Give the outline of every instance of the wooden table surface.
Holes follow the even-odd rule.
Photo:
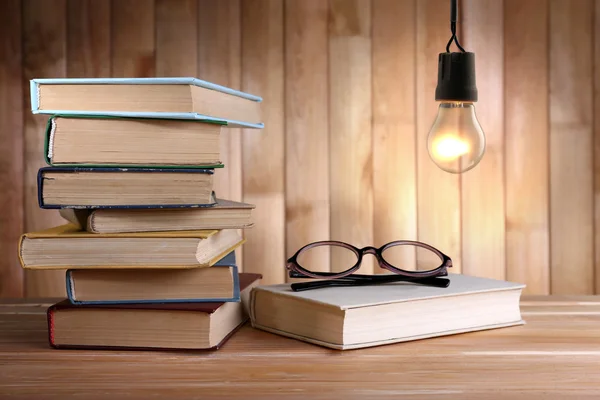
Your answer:
[[[523,298],[522,313],[527,325],[343,352],[327,349],[260,331],[245,326],[218,352],[156,352],[55,350],[48,347],[45,313],[49,301],[0,303],[0,399],[15,398],[36,399],[77,397],[81,399],[186,398],[208,399],[301,398],[370,399],[374,398],[429,399],[600,399],[600,297],[562,297]]]

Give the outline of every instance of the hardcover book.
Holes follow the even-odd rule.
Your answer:
[[[147,269],[155,268],[174,269],[209,267],[244,243],[245,241],[236,230],[148,232],[113,234],[98,234],[82,231],[72,224],[67,224],[38,232],[27,233],[21,236],[19,244],[19,257],[22,267],[26,269]]]
[[[95,233],[115,233],[161,231],[197,230],[212,229],[236,229],[249,228],[253,226],[252,211],[256,206],[250,204],[226,200],[217,198],[215,206],[209,207],[182,209],[137,209],[133,210],[117,209],[99,209],[95,210],[85,209],[60,209],[60,214],[63,218],[87,231]]]
[[[49,118],[46,128],[45,155],[47,164],[54,166],[176,168],[221,168],[220,141],[221,132],[224,126],[222,123],[207,123],[203,121],[109,117],[105,116],[78,116],[54,115]]]
[[[162,77],[160,78],[80,78],[34,79],[30,81],[30,95],[33,114],[76,114],[147,118],[190,119],[223,122],[230,125],[254,128],[262,128],[261,97],[191,77]]]
[[[110,305],[74,305],[65,300],[50,307],[47,312],[49,342],[52,347],[59,349],[135,349],[141,350],[176,349],[201,350],[220,348],[235,331],[248,320],[247,308],[249,293],[260,281],[261,275],[241,273],[240,278],[241,302],[183,303]]]
[[[253,290],[251,297],[251,315],[253,327],[326,347],[340,350],[361,348],[434,337],[510,326],[523,324],[519,306],[521,291],[526,285],[515,283],[456,274],[449,274],[450,284],[446,289],[406,283],[349,287],[333,287],[297,292],[292,291],[289,284],[262,286]]]
[[[209,268],[177,269],[120,269],[116,270],[98,269],[80,269],[68,270],[66,274],[67,296],[72,304],[121,304],[144,303],[207,302],[227,302],[240,300],[240,292],[238,271],[235,258],[236,253],[232,252]]]
[[[197,169],[93,168],[57,167],[46,167],[39,170],[37,179],[38,185],[38,200],[40,208],[49,209],[72,208],[169,208],[208,207],[216,204],[213,190],[213,169]]]

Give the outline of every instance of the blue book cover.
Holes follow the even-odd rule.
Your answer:
[[[206,108],[205,113],[201,112],[124,111],[120,110],[99,110],[47,109],[40,107],[41,100],[40,85],[186,85],[199,88],[207,89],[210,94],[203,102],[215,104],[224,96],[214,96],[214,92],[233,97],[242,108],[249,105],[244,104],[244,100],[258,104],[262,102],[261,97],[192,77],[158,77],[156,78],[54,78],[34,79],[30,80],[30,87],[31,109],[34,114],[48,114],[95,115],[142,118],[194,119],[220,122],[235,126],[261,129],[265,125],[259,121],[251,121],[215,115],[210,115],[213,107]],[[198,107],[202,107],[202,102],[198,102]]]
[[[216,263],[211,268],[231,268],[233,277],[233,296],[228,298],[221,298],[169,299],[139,300],[126,300],[110,301],[106,300],[100,301],[83,301],[77,300],[75,294],[76,292],[73,277],[72,278],[73,270],[70,269],[66,271],[66,290],[69,301],[73,304],[79,305],[102,304],[106,305],[113,304],[154,304],[177,303],[187,303],[208,302],[212,303],[217,302],[240,302],[240,286],[238,269],[236,263],[235,251],[232,251]],[[124,270],[110,271],[117,274]],[[176,270],[170,270],[172,274]],[[136,271],[138,274],[142,271]]]
[[[89,172],[100,173],[104,172],[135,173],[164,173],[175,174],[190,173],[211,174],[215,173],[213,169],[190,169],[150,168],[114,168],[52,167],[39,168],[37,179],[38,191],[38,203],[40,208],[45,209],[62,209],[66,208],[81,209],[147,209],[160,208],[164,209],[175,208],[186,208],[211,207],[217,204],[214,191],[210,197],[212,199],[206,203],[184,204],[177,204],[137,205],[133,204],[129,205],[88,205],[66,204],[47,204],[44,200],[44,196],[43,192],[44,188],[45,173],[50,172],[59,172],[82,173]]]

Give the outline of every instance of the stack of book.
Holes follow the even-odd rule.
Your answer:
[[[252,226],[252,205],[218,198],[213,189],[214,168],[221,168],[220,141],[222,130],[232,126],[261,129],[261,98],[193,78],[137,78],[133,79],[36,79],[31,81],[31,100],[33,113],[49,114],[44,155],[49,166],[38,171],[39,207],[60,210],[66,224],[43,231],[24,234],[18,247],[22,268],[36,270],[65,269],[67,298],[48,309],[49,344],[57,348],[169,348],[200,349],[217,348],[249,317],[245,300],[260,280],[260,275],[238,272],[235,250],[245,242],[239,230]]]

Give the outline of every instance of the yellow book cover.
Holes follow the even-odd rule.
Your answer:
[[[67,224],[44,230],[22,234],[19,243],[19,259],[24,269],[92,269],[171,268],[176,269],[185,268],[210,267],[226,255],[246,242],[235,229],[219,230],[120,233],[90,233],[73,224]]]

